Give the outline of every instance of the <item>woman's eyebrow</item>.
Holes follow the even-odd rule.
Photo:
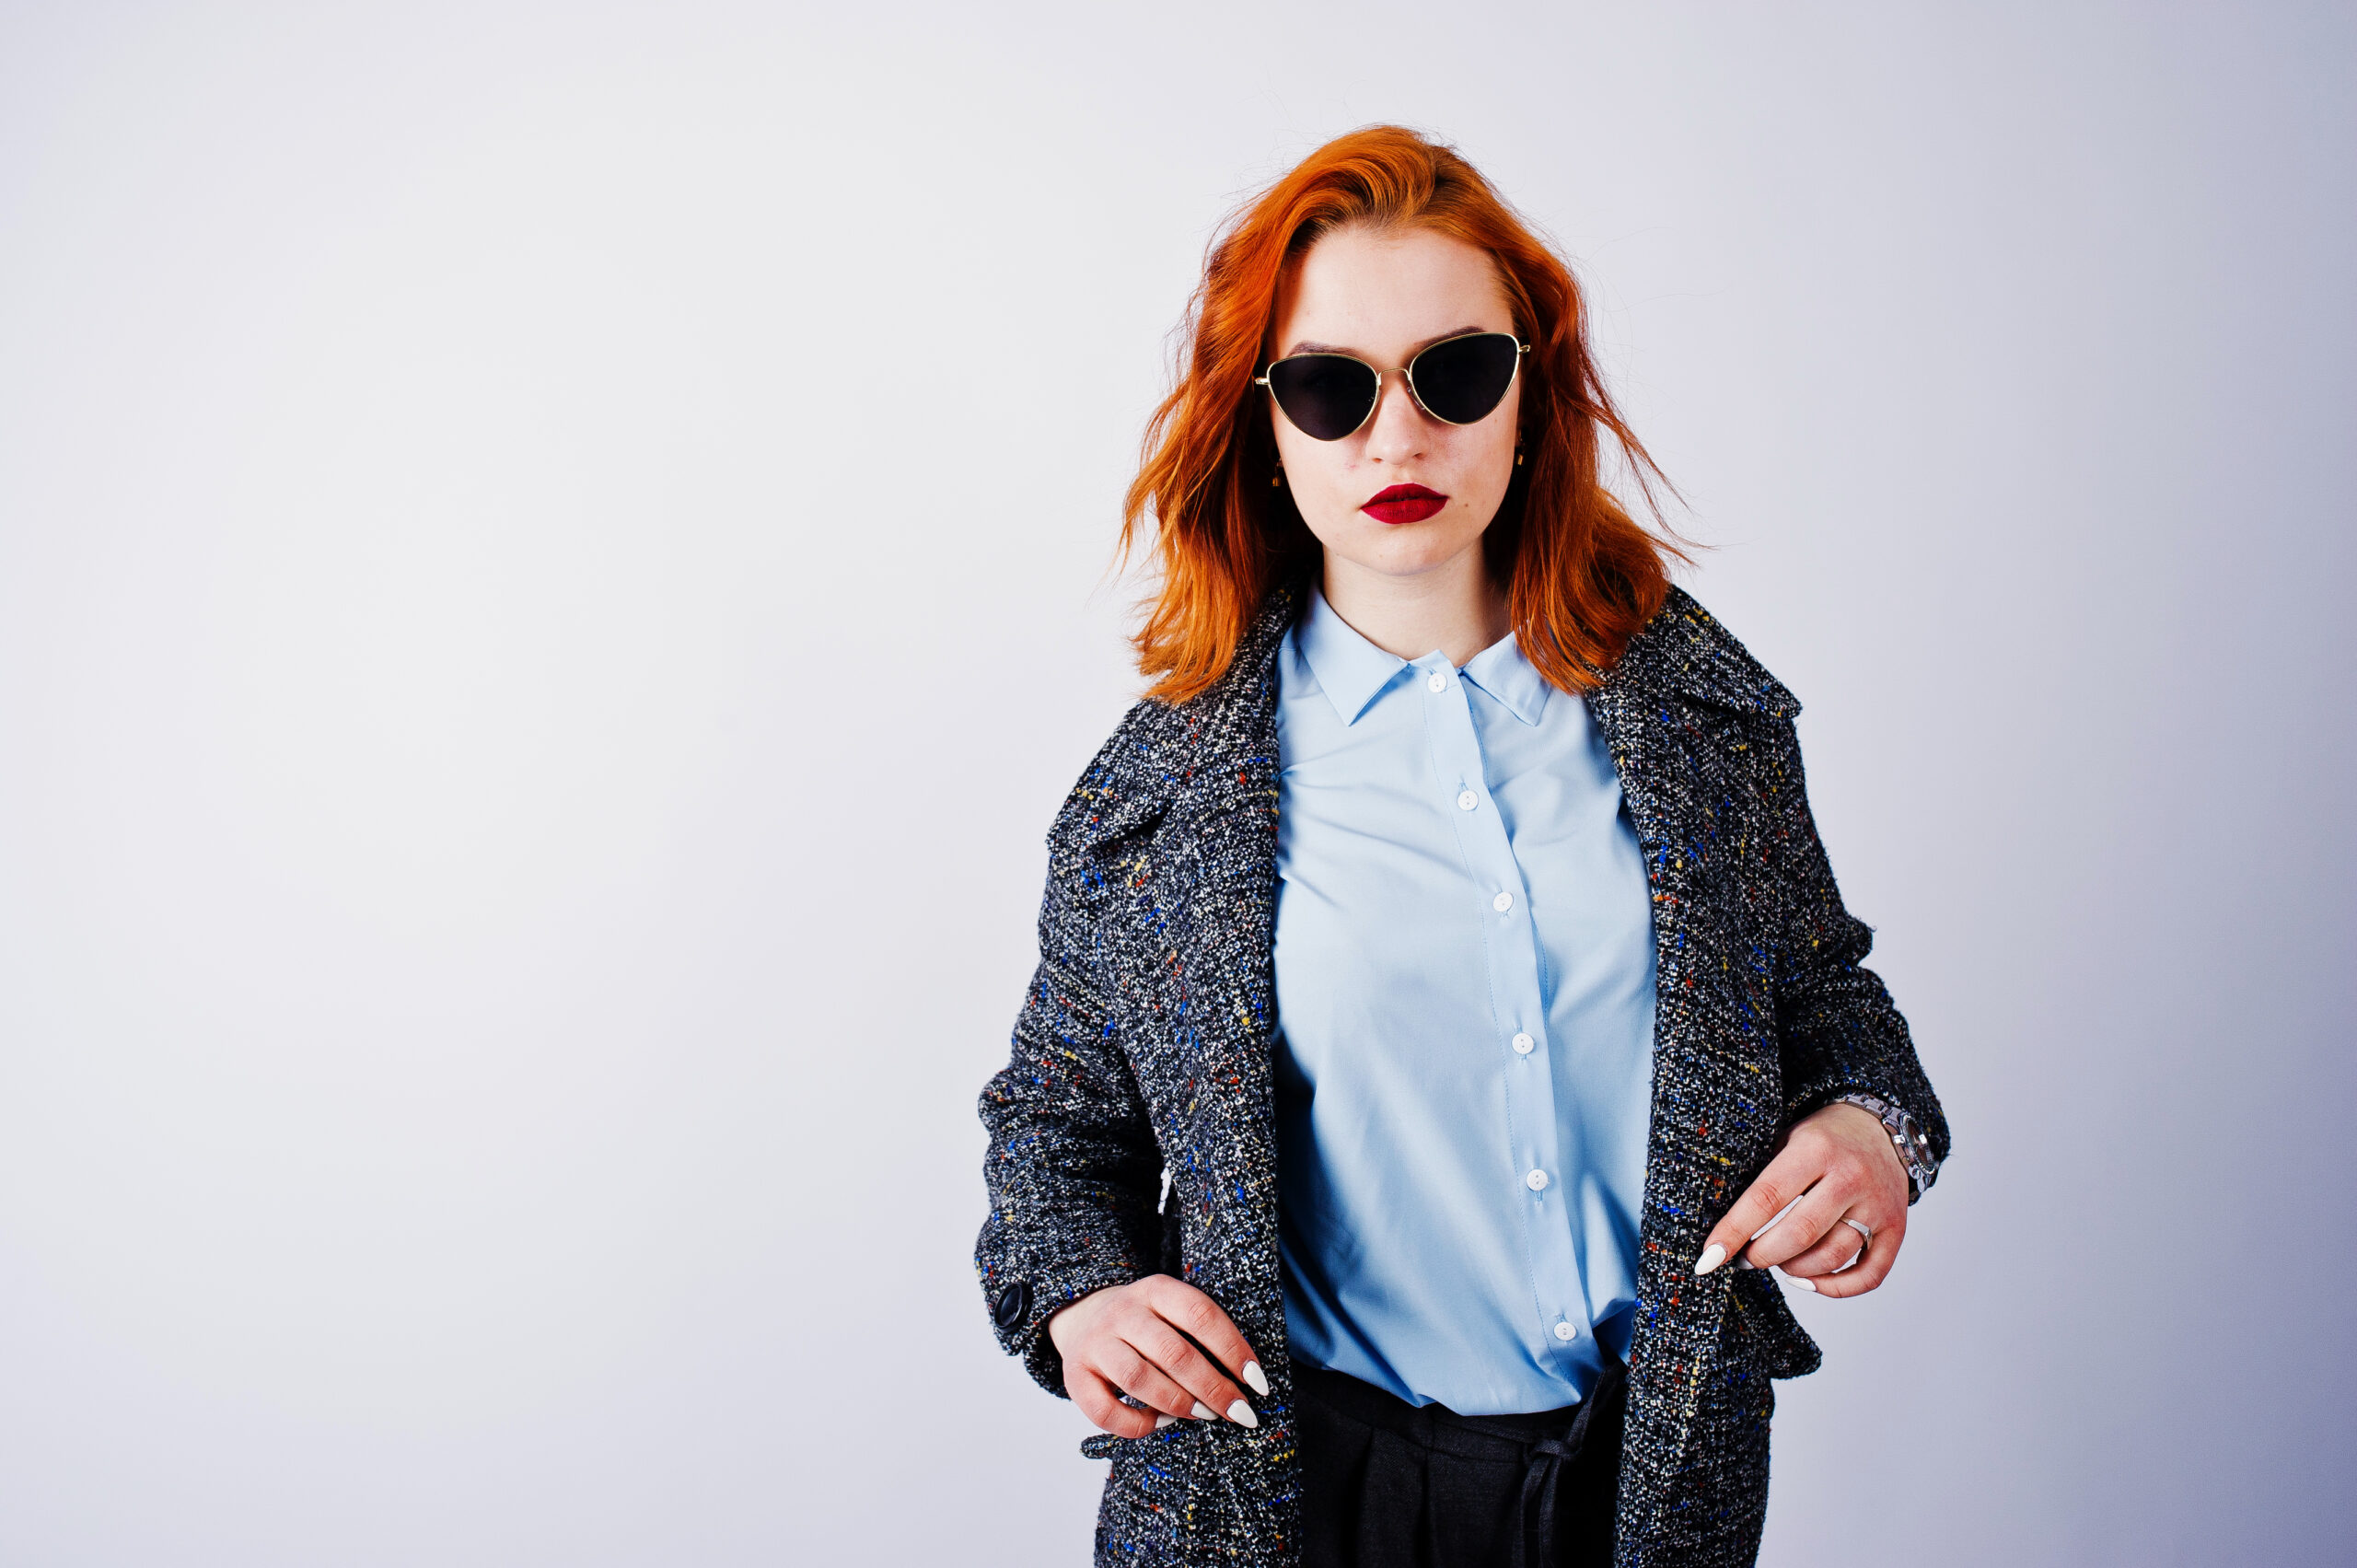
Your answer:
[[[1335,354],[1365,359],[1365,355],[1358,350],[1304,340],[1295,343],[1286,353],[1286,356],[1308,354]],[[1457,337],[1479,333],[1488,330],[1478,326],[1465,326],[1430,337],[1416,343],[1406,357],[1412,359],[1414,354],[1435,343]]]

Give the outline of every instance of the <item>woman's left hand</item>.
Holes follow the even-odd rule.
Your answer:
[[[1888,1133],[1875,1116],[1854,1105],[1836,1104],[1818,1110],[1791,1128],[1785,1144],[1712,1232],[1694,1271],[1707,1275],[1731,1258],[1756,1267],[1779,1266],[1793,1284],[1813,1293],[1840,1298],[1875,1290],[1888,1273],[1903,1240],[1908,1214],[1908,1176]],[[1800,1202],[1763,1234],[1757,1233],[1797,1197]]]

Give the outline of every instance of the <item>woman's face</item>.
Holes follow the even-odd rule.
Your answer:
[[[1431,230],[1350,226],[1320,238],[1280,284],[1269,359],[1323,349],[1349,354],[1386,372],[1376,412],[1356,432],[1337,441],[1320,441],[1303,433],[1269,400],[1278,455],[1299,513],[1327,552],[1329,574],[1340,564],[1398,578],[1425,574],[1459,561],[1477,545],[1505,494],[1514,471],[1521,377],[1497,408],[1475,424],[1455,426],[1427,416],[1397,370],[1432,343],[1474,331],[1514,332],[1514,319],[1492,260],[1482,250]],[[1446,499],[1434,516],[1411,520],[1415,507],[1379,506],[1393,521],[1364,509],[1387,490],[1419,485]]]

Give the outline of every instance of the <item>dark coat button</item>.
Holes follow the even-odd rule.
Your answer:
[[[994,1307],[994,1318],[1000,1328],[1011,1331],[1028,1318],[1031,1303],[1031,1291],[1028,1282],[1017,1281],[1010,1284],[999,1294]]]

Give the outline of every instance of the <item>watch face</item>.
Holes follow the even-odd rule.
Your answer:
[[[1910,1163],[1915,1168],[1909,1173],[1919,1191],[1929,1185],[1935,1167],[1927,1136],[1902,1112],[1902,1132]]]

